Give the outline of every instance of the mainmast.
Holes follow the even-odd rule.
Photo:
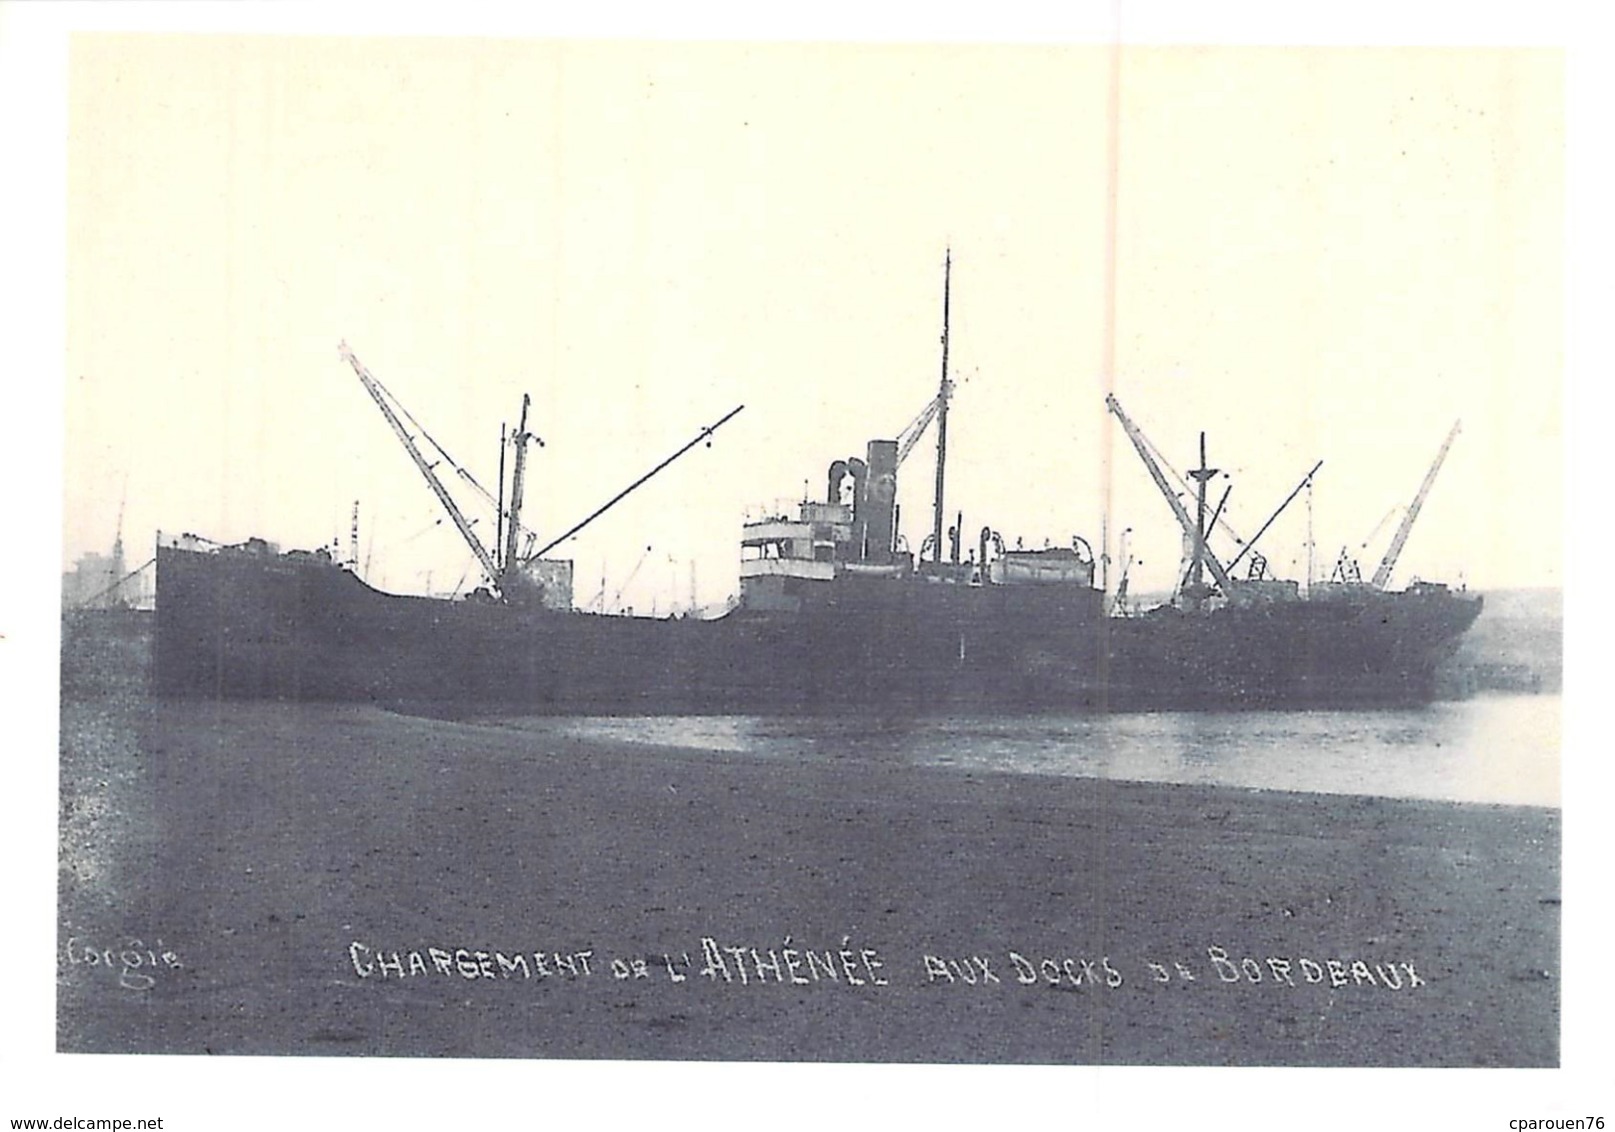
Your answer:
[[[938,430],[933,512],[933,526],[932,541],[934,561],[943,562],[944,492],[946,456],[948,404],[951,393],[948,371],[949,345],[949,318],[951,271],[951,247],[945,257],[944,296],[941,367],[937,417]]]
[[[506,539],[503,566],[507,573],[517,567],[517,549],[520,526],[520,514],[523,502],[525,481],[525,464],[527,441],[532,438],[527,428],[527,417],[531,396],[524,394],[519,422],[513,441],[515,448],[515,459],[512,477],[509,517],[505,532]]]
[[[1206,548],[1206,483],[1221,471],[1206,466],[1206,445],[1205,434],[1202,430],[1199,437],[1200,466],[1187,472],[1197,485],[1197,511],[1193,545],[1193,554],[1190,571],[1190,588],[1196,599],[1204,588],[1203,572]]]
[[[506,452],[508,447],[507,426],[502,421],[501,429],[498,493],[496,504],[496,535],[495,542],[496,554],[500,553],[504,546],[504,529],[505,513],[504,494],[506,478],[505,471]],[[503,571],[504,561],[497,563]]]

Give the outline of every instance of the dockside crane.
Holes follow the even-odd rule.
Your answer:
[[[1451,447],[1461,430],[1461,420],[1455,423],[1441,446],[1418,491],[1407,511],[1391,543],[1373,576],[1371,583],[1374,588],[1382,590],[1387,588],[1391,575],[1404,548],[1413,526]]]
[[[1194,565],[1203,564],[1226,595],[1232,592],[1233,584],[1226,570],[1206,544],[1204,517],[1204,485],[1213,472],[1205,467],[1203,438],[1201,468],[1190,473],[1199,481],[1201,522],[1190,516],[1152,454],[1150,444],[1136,424],[1128,417],[1113,394],[1107,394],[1106,405],[1117,419],[1184,532],[1194,540],[1194,562],[1190,572],[1195,573]]]
[[[391,404],[384,389],[357,357],[344,341],[339,346],[340,355],[351,365],[364,388],[377,405],[428,485],[448,513],[462,537],[476,557],[490,584],[497,587],[501,580],[501,572],[492,555],[482,544],[472,529],[471,524],[457,505]]]
[[[739,405],[716,422],[701,429],[694,438],[575,525],[534,552],[528,552],[538,536],[521,524],[527,443],[545,443],[528,429],[529,396],[524,395],[519,423],[508,439],[502,431],[499,496],[492,495],[464,468],[458,465],[364,366],[344,341],[338,348],[343,358],[348,361],[479,563],[494,594],[504,600],[522,598],[530,592],[525,568],[557,545],[581,531],[632,492],[703,441],[710,446],[713,433],[745,408]],[[459,477],[495,508],[499,519],[493,548],[483,547],[468,521],[404,422],[405,416],[456,471]],[[504,460],[507,443],[515,448],[509,507],[504,500]],[[524,537],[527,549],[518,550],[518,543]]]

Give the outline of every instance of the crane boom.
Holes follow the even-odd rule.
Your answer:
[[[1416,495],[1401,523],[1391,544],[1376,570],[1371,582],[1374,588],[1383,590],[1387,587],[1392,573],[1407,541],[1414,523],[1452,444],[1461,431],[1461,420],[1454,425],[1441,446]]]
[[[1154,458],[1167,476],[1185,493],[1191,493],[1195,490],[1189,486],[1188,479],[1176,470],[1169,460],[1144,437],[1145,442],[1149,447]],[[1207,532],[1220,528],[1234,543],[1243,546],[1246,540],[1232,527],[1227,519],[1217,514],[1208,524]]]
[[[562,542],[576,534],[636,489],[704,440],[710,445],[710,438],[715,431],[744,409],[745,405],[739,405],[713,424],[702,428],[697,436],[614,496],[584,519],[542,547],[534,554],[524,555],[522,561],[530,561],[541,556]]]
[[[933,421],[938,418],[952,392],[952,382],[947,382],[943,390],[933,398],[897,437],[898,448],[897,463],[899,468],[923,437]]]
[[[1251,551],[1255,544],[1284,511],[1300,492],[1310,484],[1324,461],[1319,460],[1279,506],[1253,537],[1228,564],[1228,569],[1233,569],[1247,552]]]
[[[1168,482],[1165,475],[1151,453],[1149,443],[1141,431],[1124,412],[1114,394],[1107,394],[1106,401],[1107,406],[1120,423],[1162,495],[1185,533],[1197,539],[1201,538],[1195,521],[1188,513]],[[1225,594],[1231,593],[1233,586],[1227,572],[1209,548],[1201,545],[1205,565]]]
[[[470,524],[456,504],[383,394],[379,385],[344,341],[339,346],[340,355],[352,366],[363,386],[375,402],[433,492],[445,508],[465,541],[475,555],[491,584],[498,585],[499,571],[490,554],[473,532]]]

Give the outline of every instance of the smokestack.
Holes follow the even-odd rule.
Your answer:
[[[872,440],[867,445],[868,477],[866,489],[867,557],[869,561],[885,565],[891,561],[895,527],[896,482],[898,443],[892,440]]]

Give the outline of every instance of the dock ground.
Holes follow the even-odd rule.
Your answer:
[[[126,661],[136,645],[114,641],[64,664],[58,1046],[64,1052],[1175,1065],[1552,1066],[1559,1063],[1560,829],[1559,811],[1005,775],[848,762],[771,760],[542,736],[497,725],[420,719],[365,706],[152,701]]]

